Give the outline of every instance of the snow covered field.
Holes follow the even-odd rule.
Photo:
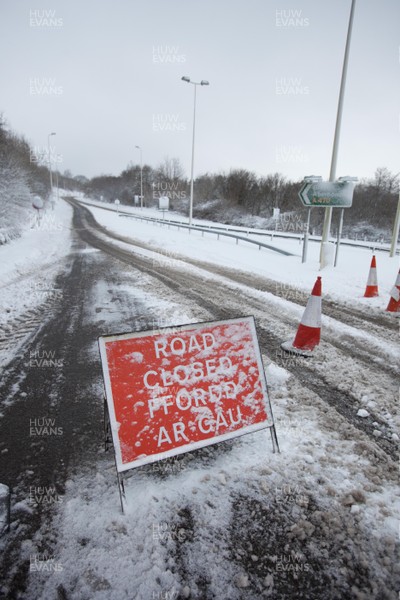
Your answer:
[[[350,598],[361,599],[398,598],[399,573],[396,560],[400,514],[396,462],[375,443],[383,434],[395,448],[398,441],[398,392],[391,375],[398,371],[397,333],[366,324],[360,328],[324,315],[321,345],[309,367],[330,390],[339,389],[348,394],[350,421],[302,383],[284,361],[264,351],[263,357],[281,452],[273,455],[268,430],[132,471],[126,482],[127,511],[121,515],[113,457],[99,448],[96,462],[76,467],[69,475],[62,501],[53,507],[52,521],[43,524],[35,537],[22,542],[21,561],[36,561],[29,578],[26,598],[67,598],[77,600],[217,599]],[[117,333],[130,322],[132,306],[146,307],[146,326],[150,315],[164,326],[210,319],[212,302],[254,315],[259,326],[283,337],[293,335],[304,308],[292,300],[309,293],[318,274],[318,244],[309,244],[309,261],[302,266],[299,241],[275,239],[270,243],[294,253],[290,257],[230,240],[141,222],[96,208],[90,209],[98,223],[128,240],[107,239],[110,245],[151,261],[153,267],[176,271],[187,277],[187,295],[172,291],[145,272],[121,267],[120,275],[106,272],[89,293],[84,322],[101,325],[110,333]],[[70,247],[71,207],[62,201],[55,211],[61,227],[47,236],[33,230],[7,248],[6,286],[2,303],[15,317],[26,310],[26,289],[43,276],[52,286]],[[342,246],[339,267],[323,270],[323,298],[391,322],[397,317],[383,313],[399,267],[398,258],[390,259],[387,253],[377,253],[380,296],[372,299],[363,298],[372,252]],[[280,297],[184,262],[185,258],[272,279]],[[203,282],[204,291],[224,289],[224,296],[211,298],[206,309],[189,296],[195,281]],[[379,418],[372,437],[353,425],[361,408]],[[96,339],[80,353],[90,372],[99,362]],[[82,402],[92,395],[102,401],[103,383],[97,378],[88,389],[81,388]],[[37,549],[50,531],[54,540],[52,557],[39,555]],[[100,251],[88,247],[78,252],[91,260],[100,260]],[[371,352],[370,368],[360,359],[363,347]],[[18,268],[23,278],[20,283],[12,271]],[[381,378],[376,379],[380,364],[385,364]],[[110,289],[119,302],[110,302]],[[298,359],[298,365],[309,365],[306,359]],[[140,329],[140,318],[136,314],[134,323]]]
[[[160,261],[171,262],[181,256],[185,256],[228,267],[246,270],[272,279],[287,289],[288,295],[298,289],[309,293],[319,272],[319,259],[320,243],[309,242],[308,259],[307,263],[301,264],[302,245],[296,240],[277,238],[262,238],[266,243],[293,253],[294,257],[287,257],[263,249],[259,252],[257,247],[241,242],[237,246],[234,239],[224,238],[217,240],[215,235],[193,231],[189,234],[185,229],[179,230],[175,227],[168,229],[168,225],[158,225],[131,218],[117,215],[107,210],[90,208],[97,221],[108,229],[135,240],[145,241],[161,252]],[[331,298],[352,305],[358,305],[375,312],[385,309],[400,266],[398,256],[390,258],[388,252],[377,252],[378,281],[380,289],[380,296],[372,299],[363,298],[372,256],[371,250],[341,245],[338,267],[328,267],[322,271],[324,297]],[[157,211],[149,209],[144,212],[145,216],[161,216]],[[194,224],[219,225],[214,223],[194,220]],[[127,212],[139,212],[133,210]]]

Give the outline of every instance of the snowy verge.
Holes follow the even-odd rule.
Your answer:
[[[11,310],[18,312],[40,300],[40,293],[33,292],[39,292],[43,281],[52,281],[59,268],[59,261],[68,254],[71,244],[71,224],[72,210],[70,206],[64,202],[56,203],[54,211],[48,210],[42,216],[40,222],[32,221],[30,228],[25,229],[21,237],[5,245],[0,247],[0,275],[2,282],[1,299],[3,311],[0,317],[2,321]],[[22,292],[15,296],[13,285],[23,286]],[[27,279],[28,287],[24,286],[23,279]]]
[[[328,267],[319,272],[319,244],[310,244],[307,263],[301,264],[301,247],[296,239],[274,239],[273,245],[298,255],[286,257],[268,250],[260,250],[241,241],[237,246],[234,239],[223,238],[216,240],[215,235],[193,231],[189,235],[186,230],[179,230],[141,221],[127,217],[121,217],[107,210],[94,207],[90,209],[97,222],[111,231],[131,239],[150,244],[160,255],[157,262],[169,266],[175,258],[186,257],[263,276],[276,282],[277,291],[293,297],[298,292],[310,292],[317,276],[322,275],[324,297],[351,306],[377,314],[385,310],[399,269],[399,257],[391,257],[385,253],[379,253],[377,259],[380,296],[375,298],[364,298],[364,294],[371,261],[371,251],[367,249],[342,246],[340,250],[339,263],[337,267]]]
[[[71,247],[71,227],[72,209],[66,202],[55,202],[54,210],[49,209],[42,215],[40,220],[32,219],[30,228],[25,229],[20,237],[0,247],[0,278],[2,282],[0,296],[0,362],[9,361],[17,349],[17,337],[21,336],[26,325],[28,331],[30,324],[39,320],[38,311],[41,306],[49,306],[62,297],[62,290],[57,288],[56,277],[65,267],[63,262]]]

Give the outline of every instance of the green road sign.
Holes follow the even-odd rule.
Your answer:
[[[299,197],[303,205],[307,207],[351,207],[353,198],[354,185],[354,181],[323,182],[325,181],[309,181],[305,180],[299,192]]]

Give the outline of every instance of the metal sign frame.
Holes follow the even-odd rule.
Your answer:
[[[111,436],[114,447],[115,459],[122,510],[124,491],[122,475],[125,471],[200,448],[267,428],[270,428],[273,452],[280,452],[261,354],[253,316],[221,321],[189,324],[146,331],[104,336],[99,337],[99,344],[105,388],[104,415],[105,415],[104,434],[105,449],[110,448]],[[119,352],[134,348],[139,338],[146,338],[139,343],[148,343],[162,339],[177,339],[180,335],[193,336],[200,335],[206,331],[227,332],[232,324],[239,333],[242,324],[243,332],[243,339],[251,340],[252,367],[256,366],[253,377],[255,385],[249,392],[239,392],[238,405],[246,408],[253,417],[244,423],[240,422],[238,426],[221,433],[210,432],[210,437],[203,436],[197,431],[198,440],[194,441],[187,429],[188,442],[172,445],[171,449],[161,449],[148,455],[139,455],[133,460],[124,460],[121,452],[120,425],[117,419],[121,419],[121,398],[113,397],[117,386],[124,385],[124,380],[117,379],[117,373],[121,373],[121,365],[119,372],[115,357],[112,353],[112,343],[116,349],[120,341]],[[140,399],[144,407],[141,414],[148,417],[150,411],[144,406],[150,392],[142,387],[142,395]],[[241,340],[238,332],[238,339],[229,348],[224,337],[224,347],[234,354],[240,346]],[[247,374],[242,362],[236,362],[235,366],[238,374]],[[146,369],[150,369],[149,373],[154,373],[151,363],[146,363]],[[190,358],[189,366],[196,360],[196,352]],[[218,354],[210,352],[211,360],[217,360]],[[157,425],[161,422],[171,424],[166,417],[163,422],[160,415]],[[136,378],[141,377],[130,372],[128,377]],[[139,438],[132,439],[131,444],[137,445]],[[169,419],[176,418],[177,407]],[[140,428],[147,425],[138,418]],[[110,366],[109,360],[114,360],[114,366]],[[127,428],[128,433],[137,430]],[[118,416],[116,409],[115,398],[117,402]],[[257,399],[253,401],[253,393]],[[229,403],[226,399],[224,407]],[[129,355],[123,354],[124,359]],[[151,437],[149,433],[147,440]]]

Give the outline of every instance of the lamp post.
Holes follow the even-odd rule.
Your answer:
[[[48,135],[48,157],[49,163],[50,181],[50,192],[52,195],[52,190],[53,186],[52,177],[51,158],[50,151],[50,137],[56,135],[56,134],[57,133],[53,132],[49,134]]]
[[[57,195],[57,201],[59,201],[59,171],[57,167],[56,175],[56,179]],[[62,158],[62,157],[59,153],[57,156],[58,161],[56,162],[61,162]]]
[[[139,149],[140,153],[141,169],[140,167],[141,179],[141,200],[140,204],[142,210],[143,207],[143,180],[142,175],[143,169],[142,154],[142,150],[140,146],[136,145],[135,148]]]
[[[335,181],[338,150],[342,117],[345,90],[348,64],[352,31],[354,15],[356,0],[352,0],[348,29],[345,50],[340,89],[333,146],[329,182]],[[332,216],[332,207],[326,207],[325,211],[322,235],[320,255],[320,270],[329,262],[327,247],[329,240]],[[343,208],[342,215],[343,217]]]
[[[48,135],[48,155],[49,163],[50,183],[50,197],[51,207],[53,211],[54,209],[53,188],[52,173],[51,161],[50,142],[50,137],[56,135],[56,134],[57,133],[53,132],[49,134]]]
[[[394,257],[396,254],[398,235],[399,237],[400,221],[400,189],[399,192],[399,196],[397,208],[394,223],[391,244],[390,253],[390,257]],[[400,174],[400,173],[399,173],[393,178],[396,179]]]
[[[191,174],[190,195],[189,218],[189,226],[193,225],[192,224],[193,208],[193,202],[194,164],[194,158],[195,136],[195,130],[196,108],[196,89],[198,85],[209,85],[209,82],[205,80],[198,82],[191,81],[188,76],[183,76],[181,79],[186,82],[194,85],[194,99],[193,122],[192,149],[191,168]]]

